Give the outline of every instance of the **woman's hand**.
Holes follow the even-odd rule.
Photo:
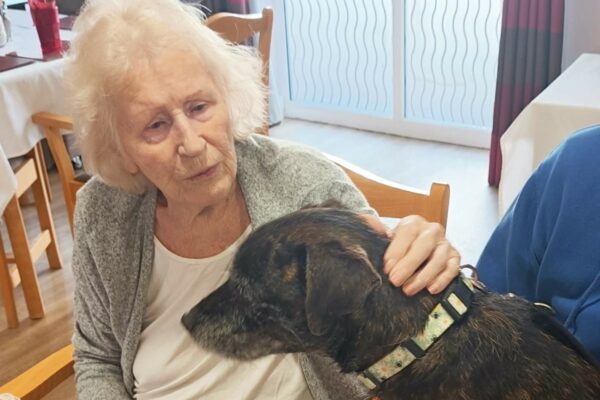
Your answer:
[[[426,287],[431,294],[437,294],[444,290],[458,274],[460,270],[460,255],[445,237],[445,229],[439,224],[430,222],[419,216],[414,215],[403,218],[393,231],[387,228],[377,216],[363,214],[363,218],[372,228],[387,235],[392,240],[384,256],[384,272],[389,275],[390,282],[396,286],[402,286],[404,293],[408,295],[413,295]]]

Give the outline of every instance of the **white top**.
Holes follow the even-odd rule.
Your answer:
[[[204,350],[195,342],[180,322],[181,316],[227,280],[235,252],[251,230],[250,226],[235,243],[218,255],[203,259],[190,259],[181,257],[171,252],[155,237],[155,255],[139,346],[133,366],[135,381],[135,399],[237,399],[275,399],[295,400],[313,399],[310,395],[296,355],[272,355],[248,362],[227,359]]]
[[[499,193],[499,211],[501,217],[516,197],[530,175],[555,147],[577,130],[600,123],[600,54],[583,54],[532,101],[516,118],[501,138],[501,148],[503,161]]]

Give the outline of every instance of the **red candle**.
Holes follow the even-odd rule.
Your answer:
[[[28,0],[32,17],[40,42],[43,54],[46,55],[60,51],[62,48],[59,29],[60,24],[59,21],[58,9],[54,0]]]

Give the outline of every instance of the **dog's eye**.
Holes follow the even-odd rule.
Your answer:
[[[264,302],[257,305],[254,305],[254,309],[255,315],[259,317],[260,319],[269,320],[273,318],[275,316],[279,314],[279,310],[275,307],[268,303]]]
[[[292,263],[285,265],[282,269],[281,274],[282,272],[282,280],[287,283],[294,281],[298,272],[298,268],[296,264],[297,263]]]

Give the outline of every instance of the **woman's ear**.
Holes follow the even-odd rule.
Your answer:
[[[121,114],[119,112],[118,114],[116,126],[117,131],[117,135],[115,143],[115,150],[119,153],[124,167],[126,171],[132,175],[137,174],[140,170],[135,162],[128,153],[124,145],[124,138],[120,135],[124,134],[121,132],[129,132],[132,128],[128,122],[122,118]]]
[[[137,174],[140,170],[136,163],[133,160],[123,149],[120,149],[121,156],[123,164],[123,165],[128,173],[129,172],[132,176],[133,175]]]
[[[123,160],[126,170],[132,175],[134,175],[138,173],[139,172],[139,168],[129,157],[125,156]]]

